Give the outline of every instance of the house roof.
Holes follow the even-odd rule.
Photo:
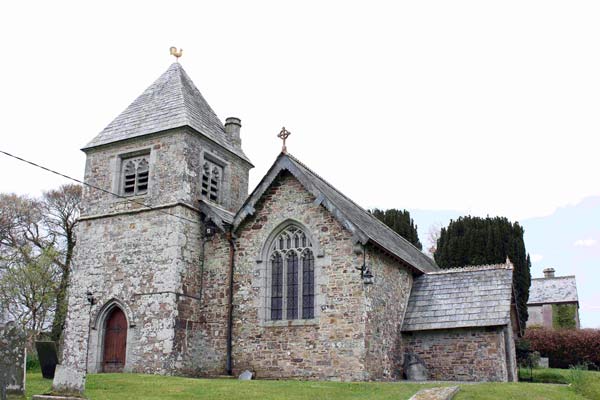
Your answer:
[[[320,204],[327,208],[338,221],[355,236],[356,241],[365,244],[370,242],[385,250],[393,256],[403,261],[421,273],[439,270],[437,266],[433,260],[424,254],[412,244],[347,197],[297,159],[289,154],[281,153],[272,166],[235,216],[233,224],[235,231],[244,220],[255,212],[255,206],[257,202],[281,172],[287,170],[316,198],[315,203]]]
[[[250,162],[240,147],[234,146],[227,134],[223,125],[215,113],[179,63],[174,63],[99,134],[82,149],[85,150],[102,145],[171,129],[188,126],[235,154],[246,161]]]
[[[469,327],[499,326],[509,324],[512,295],[512,263],[503,264],[449,269],[425,274],[416,278],[413,285],[403,323],[402,331],[414,331]]]
[[[555,303],[578,302],[578,297],[575,276],[562,276],[564,277],[540,278],[532,279],[529,294],[528,305]]]

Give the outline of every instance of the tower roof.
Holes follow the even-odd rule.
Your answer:
[[[179,127],[188,126],[247,161],[250,162],[241,149],[233,144],[228,136],[222,123],[179,63],[173,63],[167,70],[99,134],[82,149],[85,150],[102,145],[145,135]]]

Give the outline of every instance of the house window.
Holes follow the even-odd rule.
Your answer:
[[[149,168],[148,155],[122,159],[122,194],[126,196],[141,195],[146,194],[148,190],[149,178]]]
[[[269,254],[271,284],[270,285],[270,320],[283,320],[310,319],[314,318],[314,300],[315,296],[314,285],[314,256],[311,242],[305,233],[295,225],[290,225],[281,232],[274,240],[271,246]]]
[[[223,167],[212,162],[206,160],[203,165],[202,178],[202,183],[201,192],[203,197],[211,201],[215,202],[219,202],[222,187]]]

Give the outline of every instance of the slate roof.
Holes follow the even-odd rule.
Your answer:
[[[316,198],[315,203],[321,204],[329,210],[335,218],[363,244],[370,242],[384,249],[392,255],[405,262],[421,273],[439,270],[437,266],[433,260],[425,255],[417,248],[347,197],[297,159],[289,154],[281,153],[265,176],[243,205],[236,215],[234,221],[234,230],[238,228],[245,218],[255,212],[254,206],[283,169],[289,171]]]
[[[512,297],[512,264],[493,265],[451,269],[425,274],[416,278],[413,285],[403,323],[402,331],[416,331],[468,327],[502,326],[509,323]]]
[[[544,278],[540,278],[532,279],[530,288],[528,305],[555,303],[578,302],[578,297],[575,276],[562,276],[564,277]]]
[[[82,149],[84,150],[105,144],[171,129],[188,126],[245,160],[250,162],[241,149],[232,144],[222,123],[179,63],[173,63],[170,67],[99,134]]]
[[[199,204],[199,208],[202,213],[211,221],[218,227],[225,231],[224,225],[232,225],[233,221],[235,215],[229,211],[211,202],[204,200],[200,200]]]

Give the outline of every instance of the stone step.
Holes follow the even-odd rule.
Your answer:
[[[446,387],[441,387],[421,390],[411,397],[409,400],[451,400],[460,389],[458,386],[450,386]]]

